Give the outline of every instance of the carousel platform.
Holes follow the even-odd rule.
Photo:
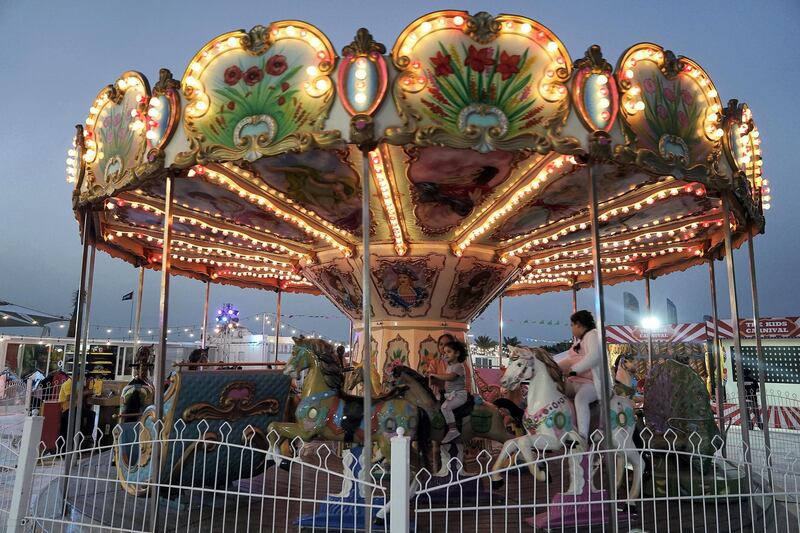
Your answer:
[[[342,487],[338,476],[321,476],[319,456],[313,449],[303,455],[304,463],[288,472],[279,468],[214,489],[173,490],[169,499],[161,498],[158,507],[158,531],[302,531],[325,530],[324,523],[318,528],[300,527],[297,522],[300,517],[311,516],[328,495],[339,492]],[[128,495],[114,477],[110,452],[84,459],[76,468],[76,481],[70,482],[65,501],[62,497],[61,479],[55,477],[41,488],[33,503],[37,530],[62,533],[84,531],[121,530],[137,530],[147,524],[152,511],[149,498]],[[425,495],[411,500],[411,529],[415,531],[536,531],[530,524],[533,515],[547,511],[551,494],[566,486],[566,481],[553,470],[551,485],[536,481],[526,472],[507,475],[505,488],[490,493],[487,487],[480,488],[490,496],[470,505],[466,501],[468,493],[477,491],[474,481],[450,489],[450,510],[440,503],[431,504]],[[764,499],[731,497],[707,501],[690,501],[667,498],[640,501],[636,512],[619,514],[621,531],[738,531],[789,532],[785,524],[798,523],[793,504],[770,499],[768,505],[762,505]],[[342,471],[341,459],[331,454],[324,465],[331,471]],[[570,531],[600,531],[600,525],[566,529]],[[328,531],[354,531],[330,523]],[[458,498],[464,498],[462,508],[456,509]],[[476,468],[468,464],[467,472]]]

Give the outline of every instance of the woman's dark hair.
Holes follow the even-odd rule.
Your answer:
[[[455,338],[452,334],[448,333],[443,333],[443,334],[439,336],[437,340],[437,344],[442,341],[442,339],[446,338],[449,339],[448,343],[457,341],[456,340]]]
[[[446,344],[446,347],[448,347],[458,354],[457,360],[463,363],[467,357],[467,349],[464,343],[454,340]]]
[[[595,320],[593,316],[589,311],[585,310],[581,310],[571,315],[570,320],[573,324],[578,324],[583,326],[588,331],[592,330],[596,328]]]

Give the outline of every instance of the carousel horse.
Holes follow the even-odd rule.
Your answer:
[[[507,467],[513,450],[518,449],[528,464],[531,471],[540,481],[544,479],[544,473],[537,467],[533,449],[540,452],[562,450],[569,441],[576,443],[574,450],[585,451],[587,444],[577,431],[573,401],[565,394],[565,385],[561,371],[548,352],[540,348],[511,347],[511,360],[501,380],[502,387],[514,391],[525,379],[530,381],[527,396],[527,406],[523,420],[527,434],[506,442],[492,469],[491,479],[494,487],[502,486],[503,480],[498,471]],[[635,447],[633,439],[635,422],[632,405],[628,399],[614,395],[611,399],[612,447],[620,450],[624,457],[617,455],[616,481],[617,487],[621,483],[624,470],[624,458],[633,466],[633,482],[627,497],[631,500],[638,498],[643,468],[641,456]],[[576,461],[569,461],[570,486],[566,494],[574,495],[583,492],[586,478],[577,471],[581,468]]]
[[[363,397],[348,395],[342,391],[343,379],[342,369],[332,344],[320,339],[295,338],[293,352],[284,369],[284,373],[297,379],[301,371],[308,370],[303,382],[300,402],[295,412],[296,422],[274,422],[269,425],[268,434],[275,430],[278,436],[277,442],[270,442],[270,454],[272,459],[283,462],[277,449],[283,441],[298,437],[307,442],[314,439],[330,441],[362,443],[364,438]],[[390,440],[395,434],[401,426],[409,437],[419,436],[421,447],[427,446],[425,434],[428,423],[424,413],[411,402],[399,397],[399,391],[395,390],[373,399],[372,414],[369,426],[374,440],[384,457],[391,458]]]
[[[345,378],[344,387],[344,391],[351,392],[359,385],[364,384],[363,363],[360,362],[352,367],[352,369]],[[372,396],[377,397],[382,393],[380,375],[373,364],[370,372],[372,377],[371,386],[373,392]]]
[[[481,402],[477,404],[469,403],[455,410],[456,421],[460,426],[461,436],[451,445],[444,444],[440,446],[441,460],[441,468],[435,475],[448,475],[448,464],[453,455],[458,456],[463,465],[463,444],[475,438],[483,438],[502,443],[517,436],[508,430],[505,423],[505,417],[495,405]],[[406,366],[400,365],[394,367],[391,372],[393,386],[407,389],[402,396],[423,410],[431,421],[431,440],[440,444],[447,431],[447,426],[441,413],[441,405],[428,385],[428,378]]]

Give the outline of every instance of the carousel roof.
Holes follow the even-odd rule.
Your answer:
[[[634,44],[611,66],[595,45],[576,61],[549,28],[523,16],[443,11],[421,16],[402,32],[389,53],[364,29],[338,54],[321,30],[300,21],[284,21],[223,34],[205,44],[189,62],[179,82],[164,68],[154,86],[140,73],[128,71],[97,95],[84,126],[79,128],[68,161],[68,179],[76,183],[73,198],[76,214],[89,212],[89,232],[99,248],[136,265],[160,268],[167,175],[174,177],[172,267],[177,274],[241,286],[327,294],[347,313],[336,279],[321,280],[317,267],[346,259],[355,271],[360,256],[363,176],[367,168],[371,181],[371,241],[382,254],[401,261],[437,250],[455,261],[472,255],[503,270],[497,281],[509,295],[546,292],[592,283],[588,196],[590,138],[607,134],[612,153],[596,168],[604,282],[609,284],[686,269],[718,254],[723,235],[721,198],[729,199],[736,243],[763,230],[769,190],[761,175],[760,139],[749,108],[733,99],[724,107],[710,76],[696,62],[651,43]]]

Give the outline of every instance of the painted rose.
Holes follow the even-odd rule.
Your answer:
[[[452,56],[448,55],[444,55],[440,50],[436,56],[430,58],[431,63],[434,67],[436,75],[439,76],[446,76],[452,74],[453,72],[450,61]]]
[[[254,85],[258,83],[263,79],[264,75],[261,69],[254,66],[249,68],[244,72],[243,77],[244,82],[249,86]]]
[[[278,105],[281,106],[285,103],[285,97],[283,96],[279,96],[277,100]]]
[[[482,73],[487,67],[491,67],[494,63],[492,56],[492,48],[487,47],[485,48],[477,49],[472,45],[469,46],[467,58],[465,60],[465,66],[467,66],[471,69],[476,72]]]
[[[693,100],[692,94],[688,91],[688,90],[684,89],[681,92],[681,96],[684,103],[687,106],[691,105]]]
[[[229,101],[227,104],[227,108],[232,111],[235,110],[236,104],[234,101]]]
[[[288,90],[290,86],[291,85],[287,82],[283,82],[281,85],[281,90],[284,92]]]
[[[506,80],[515,74],[519,72],[519,67],[518,67],[521,55],[510,55],[506,52],[502,50],[497,67],[497,72],[501,74],[501,79],[505,81]]]
[[[242,78],[242,71],[238,66],[234,65],[227,68],[224,72],[224,80],[226,84],[232,86],[238,83]]]
[[[649,78],[648,78],[643,81],[643,85],[646,92],[650,94],[654,93],[655,89],[656,89],[656,85],[653,79]]]
[[[675,92],[671,87],[666,87],[668,88],[665,88],[663,93],[666,100],[670,102],[674,102],[676,97]]]
[[[279,75],[283,73],[287,70],[288,66],[286,61],[286,57],[282,55],[275,55],[270,58],[267,62],[265,70],[269,74],[275,76]]]
[[[663,105],[659,104],[656,109],[657,114],[660,118],[665,119],[667,116],[667,110]]]

